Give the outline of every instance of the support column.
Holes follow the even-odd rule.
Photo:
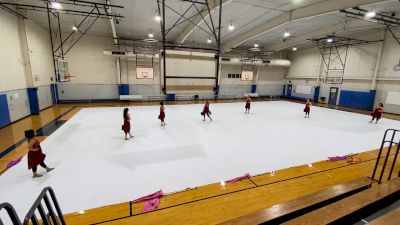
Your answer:
[[[384,28],[382,28],[381,35],[381,40],[382,40],[379,44],[378,54],[377,57],[374,73],[370,90],[375,90],[376,88],[376,80],[379,70],[380,64],[382,53],[383,46],[385,38],[385,34],[386,32]]]
[[[384,45],[385,37],[386,32],[384,28],[382,28],[381,33],[381,40],[382,40],[379,44],[378,54],[377,57],[374,73],[372,81],[370,90],[369,97],[368,101],[369,101],[368,105],[368,109],[373,111],[376,94],[376,81],[378,74],[381,60],[383,45]]]
[[[21,40],[22,57],[24,68],[25,77],[27,85],[28,98],[30,107],[31,114],[35,115],[39,114],[40,110],[39,104],[39,100],[37,92],[38,91],[37,87],[35,87],[32,73],[31,64],[27,39],[26,28],[25,21],[22,19],[18,19],[19,29]],[[20,12],[26,14],[26,10],[25,12]]]
[[[127,82],[125,85],[122,80],[121,69],[120,58],[119,56],[116,62],[117,70],[118,85],[119,95],[129,95],[129,88],[128,79],[127,77]]]
[[[314,95],[313,100],[314,102],[318,102],[319,100],[319,96],[321,85],[321,71],[323,71],[323,59],[321,54],[320,53],[320,57],[319,64],[317,70],[317,77],[316,86],[314,88]]]

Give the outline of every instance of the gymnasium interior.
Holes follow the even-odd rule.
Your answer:
[[[253,225],[257,224],[314,225],[330,224],[351,225],[399,225],[400,219],[400,1],[396,0],[0,0],[0,225],[111,225],[115,224],[172,225]]]

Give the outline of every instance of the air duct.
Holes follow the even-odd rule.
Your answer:
[[[275,59],[260,61],[262,60],[253,60],[255,61],[249,60],[240,60],[239,58],[235,58],[221,57],[220,62],[222,63],[220,64],[235,65],[248,65],[267,66],[272,66],[287,67],[291,66],[291,62],[290,60],[282,59]]]

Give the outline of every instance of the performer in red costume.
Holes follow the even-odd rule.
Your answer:
[[[44,168],[45,168],[47,172],[49,172],[54,169],[47,166],[44,162],[44,160],[46,156],[42,151],[40,144],[40,142],[36,139],[35,138],[35,134],[34,130],[28,130],[26,131],[25,132],[25,136],[28,140],[28,150],[29,148],[28,157],[28,169],[32,169],[33,174],[33,178],[43,177],[42,176],[42,175],[37,174],[37,166],[39,165]]]
[[[205,121],[205,117],[207,114],[207,116],[210,120],[211,122],[212,120],[213,119],[209,116],[212,114],[210,110],[209,109],[209,103],[207,100],[204,106],[203,111],[202,110],[201,114],[203,117],[203,121]]]
[[[160,113],[158,117],[158,118],[161,122],[161,126],[163,126],[167,124],[164,122],[165,116],[165,112],[164,103],[162,102],[160,102]]]
[[[133,137],[135,137],[130,133],[131,127],[130,123],[131,117],[129,113],[129,109],[127,108],[125,108],[123,112],[123,115],[124,123],[122,127],[123,132],[124,130],[125,136],[125,140],[129,140],[128,136],[127,135],[129,134],[131,139]]]
[[[312,104],[310,99],[307,99],[307,101],[305,107],[303,111],[305,112],[305,117],[303,118],[309,118],[310,112],[310,111]]]
[[[251,100],[250,96],[247,96],[245,107],[246,113],[249,113],[250,110]]]
[[[368,123],[372,123],[374,120],[375,118],[376,120],[376,124],[381,118],[381,116],[384,108],[383,103],[379,103],[376,107],[374,111],[373,112],[372,114],[371,112],[372,120]]]

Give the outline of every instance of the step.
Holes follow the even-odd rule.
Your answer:
[[[398,225],[400,222],[400,208],[398,208],[368,223],[368,225]]]
[[[370,187],[371,181],[369,178],[360,178],[355,180],[334,186],[312,194],[301,197],[288,202],[282,203],[266,209],[260,210],[220,224],[222,225],[249,224],[278,224],[287,221],[324,206],[366,189]]]
[[[286,225],[290,225],[311,224],[315,225],[330,224],[353,224],[368,215],[383,207],[389,202],[393,202],[400,198],[400,178],[397,178],[379,185],[374,186],[369,189],[356,194],[334,203],[284,223]]]

